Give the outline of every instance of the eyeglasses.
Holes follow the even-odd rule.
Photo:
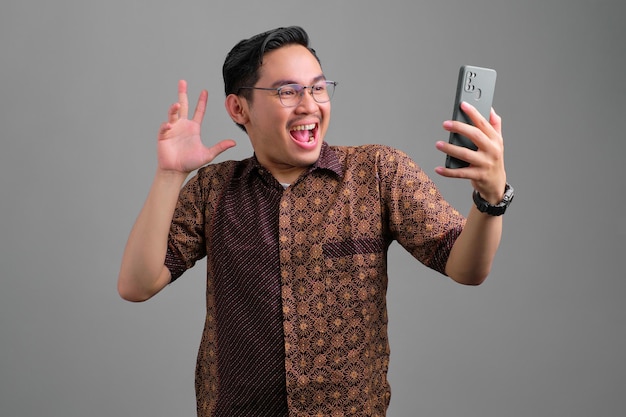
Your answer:
[[[302,101],[305,90],[309,90],[314,100],[318,103],[325,103],[330,101],[334,93],[337,82],[325,80],[317,83],[311,86],[305,86],[298,84],[288,84],[275,88],[249,87],[240,87],[240,89],[253,89],[271,91],[276,91],[280,101],[284,107],[297,107]]]

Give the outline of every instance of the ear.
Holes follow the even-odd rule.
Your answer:
[[[249,119],[248,114],[248,105],[247,101],[243,98],[235,94],[231,94],[226,97],[225,102],[225,106],[228,113],[234,122],[243,125],[247,123]]]

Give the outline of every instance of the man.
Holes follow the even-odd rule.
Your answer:
[[[157,144],[158,166],[148,198],[131,232],[122,262],[117,289],[123,298],[133,301],[146,301],[206,255],[207,261],[207,315],[195,372],[198,416],[384,416],[391,396],[386,378],[389,355],[386,308],[386,250],[395,239],[421,262],[463,284],[479,285],[489,273],[501,236],[502,218],[473,208],[466,219],[445,202],[430,179],[404,153],[385,146],[332,147],[323,142],[330,120],[330,100],[336,83],[326,79],[314,50],[309,47],[307,34],[298,26],[269,31],[238,43],[227,56],[223,70],[228,114],[249,136],[255,154],[247,160],[208,164],[219,154],[236,144],[228,139],[207,148],[201,142],[200,129],[207,101],[207,91],[201,92],[193,117],[188,118],[187,84],[180,80],[178,102],[170,107],[167,121],[160,127]],[[476,126],[446,121],[443,128],[468,136],[479,148],[476,152],[438,141],[437,147],[443,152],[472,163],[470,167],[456,170],[437,168],[439,175],[469,179],[482,206],[498,205],[507,189],[500,118],[492,111],[489,123],[472,106],[462,105]],[[191,170],[200,170],[183,186]]]

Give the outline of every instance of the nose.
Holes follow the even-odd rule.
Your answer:
[[[305,110],[308,112],[313,112],[317,110],[318,104],[314,99],[313,94],[312,87],[307,87],[301,91],[302,96],[300,102],[296,108],[299,109]]]

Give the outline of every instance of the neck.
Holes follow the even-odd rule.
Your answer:
[[[284,184],[291,184],[295,182],[306,169],[299,167],[292,167],[294,168],[285,169],[267,168],[272,175],[279,183]]]

